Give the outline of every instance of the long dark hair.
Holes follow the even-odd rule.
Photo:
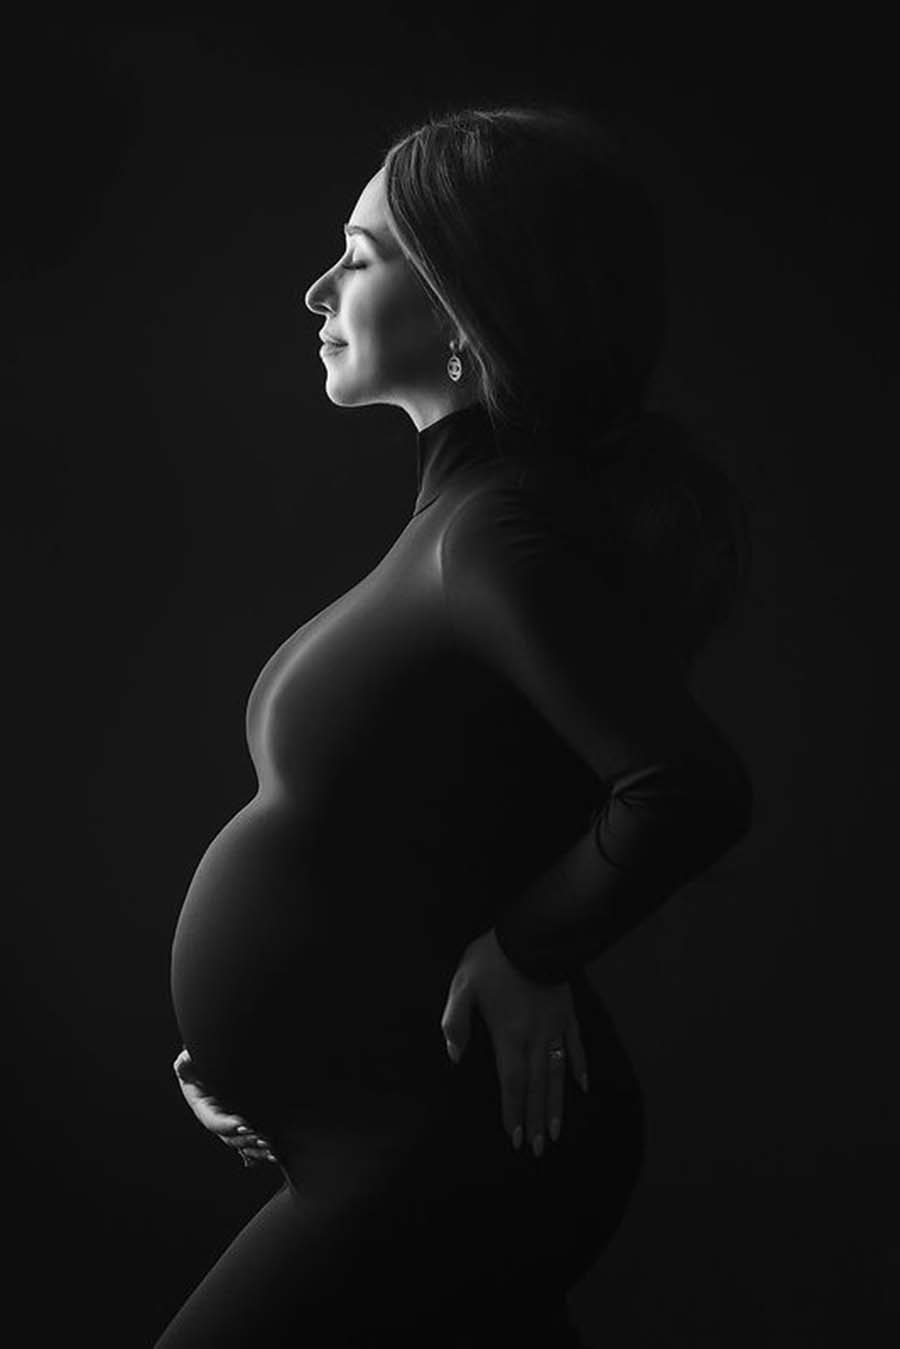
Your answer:
[[[432,117],[395,140],[384,157],[386,207],[392,228],[437,314],[464,332],[477,400],[486,408],[501,444],[544,466],[565,459],[602,486],[603,510],[580,540],[614,572],[651,622],[689,665],[712,631],[726,623],[742,597],[749,567],[749,532],[743,506],[730,480],[700,449],[702,437],[669,412],[649,410],[648,398],[667,332],[666,276],[661,206],[628,165],[618,135],[579,110],[555,105],[459,110]]]

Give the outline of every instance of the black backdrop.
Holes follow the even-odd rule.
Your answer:
[[[391,138],[444,105],[560,99],[611,116],[666,204],[673,318],[661,384],[667,398],[713,435],[750,508],[756,559],[743,629],[708,652],[699,692],[745,754],[758,787],[756,826],[738,850],[593,967],[636,1061],[650,1099],[650,1153],[644,1178],[613,1246],[571,1298],[586,1340],[616,1346],[870,1344],[900,1323],[895,962],[898,925],[879,654],[896,613],[888,556],[895,350],[885,248],[894,163],[889,44],[858,7],[852,25],[727,10],[719,21],[644,17],[585,32],[583,8],[559,2],[532,18],[523,8],[341,6],[308,21],[21,22],[2,49],[7,387],[2,402],[10,559],[7,730],[12,742],[6,983],[10,992],[5,1159],[10,1288],[27,1313],[28,1343],[49,1343],[54,1326],[96,1345],[149,1345],[215,1255],[276,1186],[274,1171],[247,1172],[187,1114],[170,1071],[179,1040],[168,1002],[168,949],[181,898],[205,844],[256,788],[243,737],[244,703],[259,667],[288,633],[372,567],[407,520],[414,492],[414,428],[398,409],[337,410],[328,402],[305,287],[337,254],[342,223]]]

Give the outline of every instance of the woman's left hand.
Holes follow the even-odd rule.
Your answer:
[[[172,1065],[186,1103],[203,1126],[228,1146],[238,1152],[245,1166],[253,1166],[264,1160],[275,1163],[277,1159],[267,1141],[240,1115],[230,1111],[221,1104],[199,1077],[187,1049],[183,1047]]]
[[[540,1157],[547,1132],[555,1142],[562,1127],[566,1057],[582,1090],[587,1090],[587,1065],[569,984],[542,985],[526,978],[508,961],[491,929],[469,944],[454,975],[441,1022],[451,1060],[458,1062],[468,1043],[472,1011],[477,1007],[487,1024],[493,1042],[501,1086],[503,1123],[516,1149],[522,1144],[523,1129],[536,1157]]]

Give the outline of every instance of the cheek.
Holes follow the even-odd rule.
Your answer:
[[[381,362],[428,363],[433,361],[440,340],[433,314],[422,297],[404,288],[390,287],[355,297],[351,316],[353,336],[375,361]]]

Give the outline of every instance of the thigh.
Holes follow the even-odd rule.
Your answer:
[[[316,1186],[314,1193],[289,1182],[258,1211],[221,1255],[158,1339],[155,1349],[217,1349],[221,1346],[264,1349],[293,1344],[308,1349],[371,1349],[372,1344],[390,1344],[393,1349],[456,1349],[478,1314],[478,1303],[497,1283],[496,1275],[481,1281],[457,1243],[458,1219],[452,1221],[453,1240],[448,1241],[446,1198],[417,1191],[414,1174],[395,1171],[363,1187]]]
[[[302,1139],[293,1154],[287,1130],[269,1130],[290,1180],[239,1233],[190,1297],[157,1344],[157,1349],[242,1345],[303,1345],[305,1349],[348,1349],[380,1343],[449,1349],[504,1340],[525,1346],[543,1326],[536,1342],[565,1344],[565,1293],[593,1266],[621,1221],[640,1170],[644,1147],[644,1120],[641,1093],[629,1067],[587,1003],[582,1024],[592,1082],[589,1097],[569,1083],[563,1135],[537,1160],[524,1148],[516,1154],[502,1128],[496,1064],[486,1028],[476,1021],[463,1063],[445,1066],[445,1085],[389,1161],[362,1168],[345,1184],[345,1168],[305,1175]]]
[[[155,1349],[184,1349],[188,1347],[249,1345],[265,1347],[292,1343],[308,1331],[312,1337],[301,1342],[311,1345],[330,1342],[314,1336],[316,1328],[321,1335],[327,1310],[326,1275],[336,1272],[335,1259],[341,1244],[328,1215],[299,1205],[295,1195],[286,1185],[248,1222],[200,1282],[158,1341]]]
[[[621,1215],[627,1195],[594,1194],[588,1227],[564,1203],[548,1202],[560,1177],[546,1170],[536,1184],[520,1179],[486,1184],[475,1175],[450,1187],[433,1184],[441,1156],[433,1156],[425,1172],[419,1167],[394,1173],[391,1185],[378,1185],[367,1196],[356,1192],[351,1203],[304,1199],[295,1186],[286,1185],[252,1218],[215,1263],[159,1339],[155,1349],[201,1349],[217,1347],[302,1345],[304,1349],[367,1349],[382,1342],[398,1349],[479,1349],[508,1341],[523,1349],[577,1344],[567,1320],[566,1293],[583,1267],[588,1268]]]

